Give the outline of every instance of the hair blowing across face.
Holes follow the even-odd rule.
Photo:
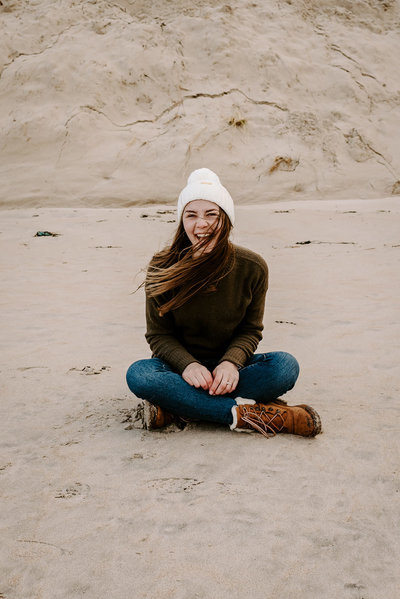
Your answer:
[[[171,244],[155,255],[149,265],[145,283],[145,287],[148,297],[158,298],[159,304],[159,312],[161,316],[170,311],[180,307],[199,292],[211,292],[215,290],[218,282],[232,270],[234,262],[233,245],[228,241],[232,225],[224,210],[220,210],[219,219],[210,237],[192,245],[184,230],[181,220]],[[204,251],[208,243],[214,238],[218,238],[215,246],[210,252]]]

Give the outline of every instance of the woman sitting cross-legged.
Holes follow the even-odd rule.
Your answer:
[[[171,244],[153,257],[148,268],[145,284],[147,329],[146,338],[153,354],[152,358],[140,360],[130,366],[127,373],[127,385],[136,396],[145,400],[145,428],[159,428],[175,421],[207,421],[227,425],[233,430],[255,430],[267,436],[280,432],[312,437],[321,432],[320,418],[316,411],[308,405],[289,406],[279,398],[294,387],[300,369],[295,358],[286,352],[254,353],[262,337],[264,305],[268,282],[268,268],[262,257],[248,249],[232,244],[229,239],[234,220],[234,205],[231,197],[215,173],[203,167],[193,172],[179,196],[177,212],[178,227]]]

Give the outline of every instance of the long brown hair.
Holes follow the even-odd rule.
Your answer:
[[[200,291],[215,291],[217,283],[232,270],[234,261],[233,247],[229,240],[229,236],[232,226],[229,218],[224,211],[220,210],[218,220],[209,237],[201,240],[197,243],[192,245],[185,231],[181,220],[171,244],[155,255],[149,264],[145,284],[146,292],[149,297],[159,297],[160,303],[159,312],[161,316],[168,312],[181,306]],[[210,252],[203,251],[208,243],[212,242],[216,238],[215,246]]]

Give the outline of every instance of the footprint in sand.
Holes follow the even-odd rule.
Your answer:
[[[154,453],[145,453],[137,452],[125,457],[121,458],[123,462],[129,463],[136,460],[145,460],[150,459],[155,457],[157,455]]]
[[[177,478],[174,477],[170,478],[165,478],[155,479],[148,481],[149,487],[157,489],[162,490],[168,493],[190,492],[197,486],[205,482],[200,480],[191,478]]]
[[[99,368],[93,367],[89,365],[82,368],[75,367],[71,368],[70,368],[68,372],[76,371],[80,373],[80,374],[91,375],[95,375],[100,374],[111,369],[111,367],[109,366],[102,366]]]
[[[172,223],[176,222],[175,215],[175,210],[158,210],[152,213],[142,213],[139,218],[151,220],[149,221],[159,220],[162,222]]]
[[[90,490],[90,486],[79,482],[75,482],[61,489],[56,492],[55,498],[68,499],[74,498],[74,497],[83,499],[89,494]]]
[[[11,464],[13,463],[9,462],[5,464],[4,463],[1,467],[0,465],[0,472],[7,470],[7,469],[13,465]],[[1,599],[1,595],[0,598]]]

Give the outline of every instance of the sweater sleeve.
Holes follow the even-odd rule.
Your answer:
[[[245,316],[236,329],[234,335],[225,352],[218,362],[229,361],[240,367],[244,366],[249,358],[252,356],[262,338],[263,324],[263,319],[266,293],[268,288],[268,268],[265,262],[260,270],[258,276],[254,282],[252,288],[252,299],[247,308]]]
[[[145,337],[154,355],[166,361],[180,374],[191,362],[200,362],[192,356],[179,341],[174,334],[174,326],[173,319],[170,313],[160,316],[159,313],[159,306],[155,298],[146,297],[146,317],[147,329]]]

